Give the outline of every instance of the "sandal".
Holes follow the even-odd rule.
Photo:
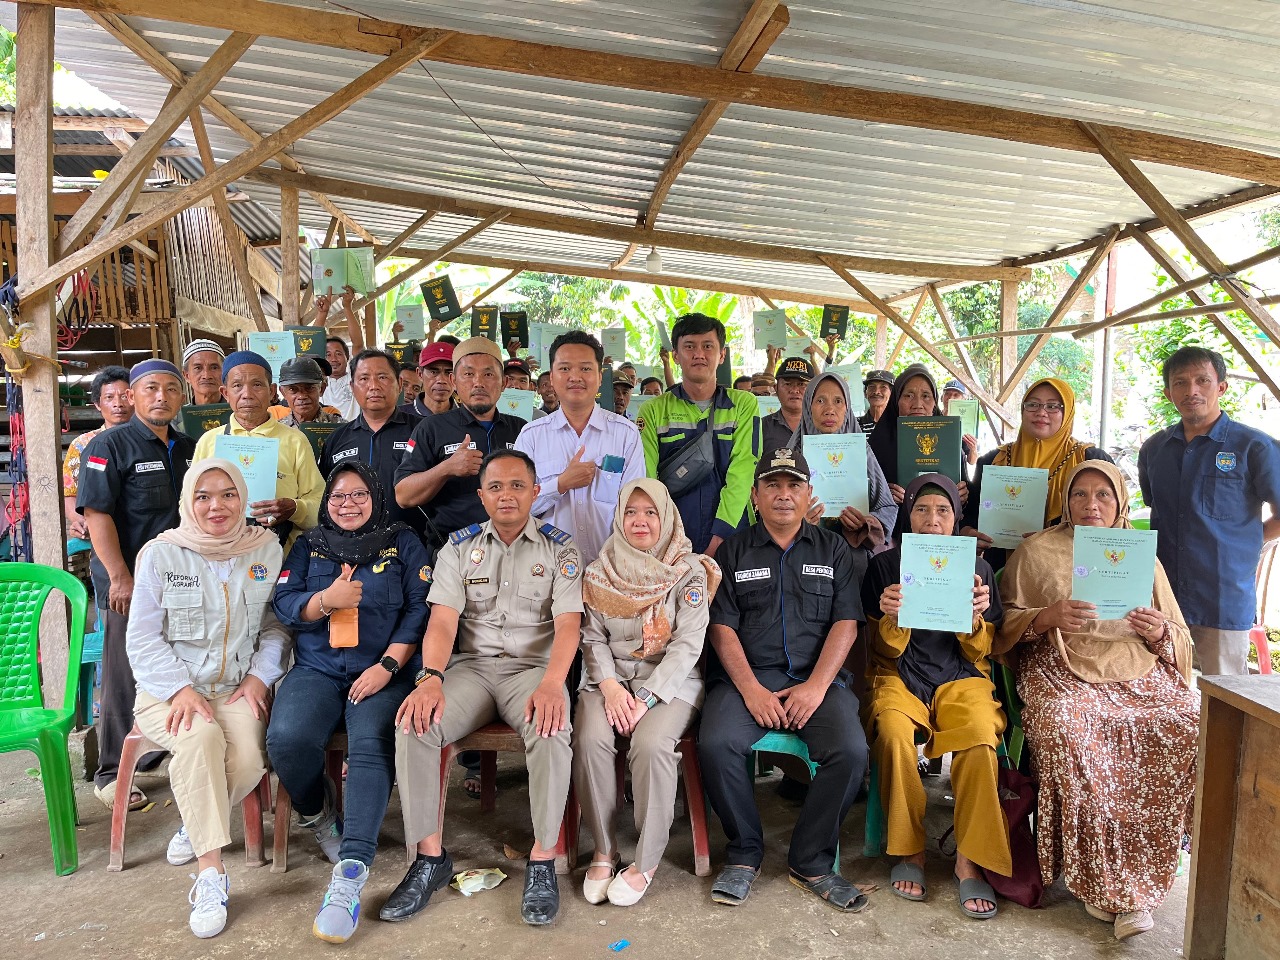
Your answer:
[[[113,809],[114,804],[117,781],[113,781],[104,787],[94,786],[94,796],[109,810]],[[135,785],[131,788],[128,809],[131,811],[140,809],[146,806],[149,801],[144,792]]]
[[[996,896],[992,887],[987,881],[971,878],[962,880],[958,876],[954,878],[958,885],[960,910],[970,918],[983,920],[993,918],[997,912],[995,905],[988,911],[973,910],[965,906],[966,902],[973,900],[983,900],[996,904]]]
[[[736,906],[742,904],[749,896],[751,887],[758,875],[758,869],[739,865],[729,865],[723,868],[712,887],[711,895],[713,902],[725,905]]]
[[[916,902],[923,902],[926,898],[926,887],[924,869],[917,864],[903,860],[893,867],[890,875],[891,889],[894,894],[906,900]],[[921,889],[920,894],[910,894],[893,885],[899,882],[913,883],[918,885]]]
[[[1115,920],[1115,915],[1091,904],[1085,902],[1084,907],[1087,914],[1092,917],[1108,924],[1113,924]]]
[[[843,912],[856,913],[864,909],[869,903],[868,897],[858,889],[855,885],[838,874],[832,873],[813,880],[807,879],[792,869],[788,874],[791,883],[814,894]]]
[[[588,874],[593,867],[608,867],[610,871],[609,877],[602,879],[592,879],[584,875],[583,886],[584,897],[590,904],[602,904],[608,899],[608,889],[616,874],[620,861],[620,854],[616,855],[609,861],[592,860],[588,867]]]
[[[463,782],[463,788],[466,794],[472,799],[477,800],[481,799],[482,791],[482,782],[479,772],[472,774],[469,770]]]

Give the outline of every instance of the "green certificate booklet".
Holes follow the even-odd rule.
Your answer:
[[[810,435],[804,438],[804,453],[810,467],[815,498],[826,506],[824,517],[836,518],[847,505],[864,514],[868,513],[867,435],[860,433],[852,434]]]
[[[940,473],[958,483],[961,479],[961,421],[955,417],[899,417],[898,422],[898,444],[897,483],[905,488],[917,476],[927,473]]]
[[[229,434],[220,434],[215,437],[214,455],[229,460],[239,468],[246,483],[249,502],[245,506],[246,517],[251,514],[251,503],[275,499],[277,475],[279,460],[279,440],[273,437],[234,436]]]
[[[373,246],[325,248],[311,250],[313,288],[319,294],[341,294],[345,285],[353,287],[358,295],[366,295],[376,288]]]
[[[1120,619],[1137,607],[1150,605],[1152,601],[1155,573],[1157,532],[1150,531],[1078,526],[1074,534],[1073,567],[1071,599],[1095,604],[1099,619]]]
[[[503,390],[496,406],[497,412],[518,417],[526,421],[531,421],[533,417],[534,402],[538,395],[532,391],[509,388]]]
[[[1025,534],[1036,532],[1044,528],[1044,515],[1048,491],[1048,473],[1047,469],[986,466],[982,474],[981,501],[979,505],[978,530],[991,537],[995,547],[1008,550],[1015,549],[1021,545]]]
[[[950,401],[948,408],[949,415],[960,419],[962,427],[962,434],[977,437],[980,411],[979,401],[973,400],[962,400],[958,399]]]
[[[291,330],[281,332],[251,332],[247,338],[247,348],[265,358],[271,367],[273,383],[279,379],[281,366],[288,360],[293,359],[296,355],[296,337]]]
[[[229,422],[232,413],[230,405],[226,403],[199,405],[186,405],[181,408],[182,420],[182,431],[197,440],[208,430],[225,427]]]
[[[842,339],[846,338],[847,332],[848,318],[850,310],[849,306],[824,304],[820,337],[824,340],[828,337],[834,335]]]
[[[974,581],[977,541],[973,537],[904,534],[901,546],[900,579],[903,599],[898,621],[900,626],[910,629],[935,630],[968,634],[972,630]]]
[[[753,315],[754,325],[754,345],[756,350],[764,350],[770,347],[783,348],[787,342],[787,327],[785,310],[781,309],[756,310]]]
[[[318,462],[322,453],[324,444],[328,437],[340,427],[346,423],[336,423],[306,422],[297,424],[296,428],[304,434],[310,442],[314,455]]]

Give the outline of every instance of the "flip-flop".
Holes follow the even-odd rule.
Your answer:
[[[711,895],[713,902],[725,905],[738,906],[748,898],[753,883],[758,875],[758,869],[736,865],[730,865],[723,868],[712,887]]]
[[[858,889],[855,885],[838,874],[832,873],[813,880],[808,879],[791,870],[788,875],[791,883],[814,894],[837,909],[849,913],[858,913],[870,903],[868,897]]]
[[[902,861],[893,867],[890,875],[891,889],[894,894],[906,900],[916,902],[922,902],[926,900],[926,887],[924,869],[917,864],[907,861]],[[921,894],[911,894],[903,891],[893,884],[898,882],[914,883],[920,886]]]
[[[113,781],[105,787],[94,786],[94,796],[108,809],[113,809],[116,789],[118,781]],[[144,792],[135,784],[130,793],[129,811],[138,810],[146,806],[149,801]]]
[[[482,782],[480,776],[468,776],[464,778],[463,785],[464,792],[472,799],[479,800],[482,795]]]
[[[990,884],[984,880],[970,878],[962,879],[955,877],[959,892],[959,905],[963,913],[972,918],[982,920],[993,918],[997,912],[996,906],[988,911],[982,911],[972,910],[966,907],[965,903],[970,900],[983,900],[996,904],[995,892]]]

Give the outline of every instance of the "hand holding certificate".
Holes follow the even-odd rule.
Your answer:
[[[1077,526],[1074,533],[1072,583],[1071,600],[1095,604],[1099,620],[1123,619],[1133,609],[1152,604],[1156,559],[1156,532],[1118,528]]]
[[[811,469],[814,497],[826,506],[826,516],[836,517],[849,505],[862,514],[869,513],[866,434],[858,433],[846,434],[812,434],[804,438],[804,452]]]
[[[1026,534],[1037,532],[1044,528],[1044,514],[1048,493],[1048,471],[1044,469],[989,466],[983,469],[978,521],[978,531],[991,537],[993,547],[1010,550],[1020,546]]]
[[[909,629],[935,630],[967,634],[972,631],[974,611],[974,581],[976,562],[976,541],[972,537],[904,534],[902,538],[900,570],[902,593],[902,604],[897,618],[900,626]]]
[[[273,438],[238,436],[224,433],[216,436],[214,446],[214,456],[231,461],[241,470],[247,489],[248,501],[245,505],[245,516],[252,516],[252,504],[276,499],[276,489],[280,440]]]

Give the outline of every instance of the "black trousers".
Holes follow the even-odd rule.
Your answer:
[[[836,855],[841,827],[865,775],[869,751],[860,721],[857,697],[844,687],[832,685],[820,706],[797,735],[806,743],[811,758],[819,767],[800,812],[790,841],[788,865],[804,877],[830,874]],[[768,731],[755,722],[733,682],[721,681],[708,690],[700,724],[698,748],[705,793],[727,836],[726,863],[759,868],[764,852],[762,825],[753,795],[753,772],[749,763],[752,745]],[[774,692],[796,683],[782,671],[758,671],[756,680]]]

